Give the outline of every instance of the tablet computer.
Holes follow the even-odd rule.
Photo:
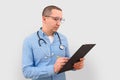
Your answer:
[[[74,63],[78,62],[80,58],[83,58],[93,47],[97,44],[83,44],[75,53],[63,67],[58,73],[58,74],[62,72],[69,71],[67,70],[72,70],[73,68]]]

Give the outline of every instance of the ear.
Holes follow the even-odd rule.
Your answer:
[[[46,21],[46,17],[42,16],[42,22],[44,23]]]

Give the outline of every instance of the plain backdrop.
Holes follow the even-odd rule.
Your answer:
[[[120,1],[118,0],[0,0],[0,76],[0,80],[28,80],[26,79],[25,79],[22,73],[21,65],[22,53],[22,44],[25,37],[38,30],[41,26],[41,14],[44,7],[48,5],[54,5],[58,6],[63,9],[63,17],[65,18],[65,22],[60,26],[59,32],[63,33],[68,39],[70,52],[72,56],[76,50],[83,44],[91,43],[95,43],[97,45],[86,55],[85,60],[85,65],[83,69],[82,70],[74,71],[70,71],[66,72],[66,74],[67,80],[120,80],[119,74],[120,72],[120,62],[119,64],[120,58],[119,59],[120,53],[120,35],[119,37],[120,31]]]

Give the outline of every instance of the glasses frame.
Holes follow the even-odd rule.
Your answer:
[[[49,16],[45,16],[45,17],[49,17],[58,22],[59,20],[62,24],[65,20],[65,19],[58,17]]]

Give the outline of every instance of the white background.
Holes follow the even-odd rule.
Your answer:
[[[24,38],[30,34],[38,30],[41,26],[41,13],[44,7],[48,5],[53,4],[58,6],[63,9],[63,13],[64,17],[66,20],[61,26],[59,30],[59,32],[60,32],[66,35],[68,39],[71,55],[83,44],[90,43],[96,43],[96,45],[89,53],[85,58],[85,65],[83,69],[82,70],[74,71],[70,71],[66,72],[67,80],[120,80],[119,74],[120,70],[120,57],[119,59],[120,53],[120,35],[119,37],[120,31],[120,1],[118,0],[65,0],[14,0],[0,0],[0,76],[0,80],[26,80],[23,76],[21,68],[22,43],[23,43]]]

